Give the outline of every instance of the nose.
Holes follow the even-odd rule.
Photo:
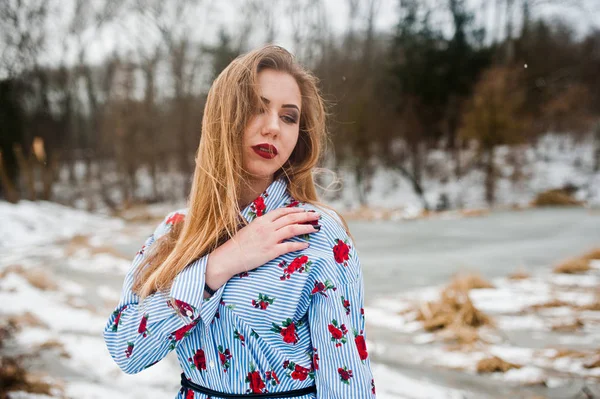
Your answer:
[[[262,132],[260,132],[264,135],[270,134],[275,136],[280,133],[279,117],[277,112],[270,111],[264,114]]]

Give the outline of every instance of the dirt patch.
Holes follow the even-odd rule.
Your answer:
[[[591,270],[590,261],[583,258],[574,258],[565,261],[557,265],[553,270],[554,273],[571,274],[580,274],[585,273]]]
[[[569,191],[562,189],[552,189],[538,194],[531,204],[533,206],[541,207],[550,206],[580,206],[584,204],[580,201],[576,200]]]
[[[486,373],[501,372],[505,372],[511,369],[518,369],[522,366],[508,362],[496,356],[493,356],[489,358],[481,359],[477,364],[476,369],[478,373]]]

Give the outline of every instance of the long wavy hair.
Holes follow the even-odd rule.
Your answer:
[[[268,45],[238,57],[227,66],[216,79],[209,91],[203,116],[200,143],[196,154],[193,181],[188,200],[188,212],[183,222],[175,224],[169,232],[156,241],[143,265],[139,268],[134,281],[133,290],[143,298],[156,292],[168,290],[176,276],[190,263],[213,250],[221,243],[234,236],[237,231],[248,223],[240,215],[239,197],[241,189],[247,178],[242,166],[242,140],[244,131],[250,120],[264,105],[260,98],[258,76],[262,70],[269,69],[287,73],[294,77],[300,89],[302,100],[298,142],[288,160],[274,175],[274,180],[283,175],[287,181],[289,194],[296,200],[338,213],[332,208],[319,202],[313,178],[313,172],[327,143],[326,110],[314,76],[300,65],[288,51],[278,46]],[[343,217],[338,215],[347,232],[349,227]]]

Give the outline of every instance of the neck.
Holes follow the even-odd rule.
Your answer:
[[[242,184],[242,189],[241,194],[239,199],[239,203],[240,209],[243,209],[253,201],[261,194],[265,191],[268,186],[273,182],[273,175],[266,178],[248,178],[246,182]]]

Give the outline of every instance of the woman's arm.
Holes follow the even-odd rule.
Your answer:
[[[337,234],[341,239],[336,238],[330,240],[331,253],[322,262],[319,275],[314,282],[308,313],[311,338],[313,345],[313,366],[315,370],[315,381],[319,398],[330,399],[354,398],[359,399],[375,399],[374,381],[370,365],[370,359],[367,353],[364,311],[364,286],[361,267],[357,254],[348,236]]]
[[[190,264],[175,279],[168,293],[158,292],[149,296],[141,303],[138,296],[132,290],[134,275],[138,268],[143,266],[150,248],[157,239],[172,227],[168,221],[173,219],[171,214],[158,226],[153,235],[148,238],[141,250],[137,253],[125,278],[120,302],[109,318],[104,330],[104,336],[107,347],[112,357],[122,370],[127,373],[136,373],[156,363],[177,346],[181,340],[193,330],[201,320],[207,326],[213,318],[225,283],[230,277],[226,267],[220,267],[219,254],[212,259],[212,254],[207,255]],[[205,298],[204,287],[205,282],[218,291],[210,298]]]

